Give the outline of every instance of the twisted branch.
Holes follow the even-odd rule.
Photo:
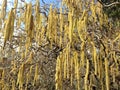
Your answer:
[[[120,3],[119,1],[111,3],[112,4],[104,4],[101,0],[97,0],[99,3],[103,5],[103,7],[110,7],[115,5],[119,5]]]

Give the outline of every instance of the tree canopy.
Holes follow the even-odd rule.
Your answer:
[[[48,3],[44,0],[35,0],[33,4],[32,2],[28,3],[24,0],[15,0],[11,9],[7,11],[7,4],[10,3],[6,0],[3,0],[0,10],[0,90],[115,90],[120,90],[120,28],[120,20],[119,15],[120,9],[119,0],[62,0],[61,3]]]

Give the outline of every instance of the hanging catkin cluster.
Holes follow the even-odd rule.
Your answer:
[[[107,43],[105,46],[103,45],[100,46],[100,50],[96,47],[96,43],[94,37],[94,31],[93,33],[91,29],[91,35],[89,38],[88,31],[89,23],[91,22],[95,23],[95,22],[99,21],[100,28],[102,29],[102,25],[106,25],[107,28],[108,23],[108,19],[106,15],[104,14],[103,13],[101,8],[102,8],[99,4],[95,4],[94,0],[92,0],[91,4],[90,5],[91,15],[89,15],[89,10],[84,8],[85,9],[80,9],[83,11],[81,15],[81,17],[77,18],[74,12],[76,11],[77,13],[77,9],[73,9],[75,8],[74,5],[78,6],[80,5],[74,3],[79,1],[76,0],[74,1],[68,0],[64,0],[63,2],[67,5],[70,11],[68,12],[68,16],[69,26],[65,25],[64,26],[66,31],[68,31],[68,35],[69,41],[66,46],[66,47],[57,59],[56,68],[56,75],[55,73],[56,81],[56,89],[59,90],[59,89],[62,90],[63,84],[64,79],[69,79],[70,77],[71,85],[73,85],[73,80],[77,79],[77,90],[85,89],[86,90],[92,90],[93,85],[95,82],[95,76],[99,76],[98,79],[100,79],[101,89],[105,88],[108,90],[110,89],[109,82],[109,69],[107,57],[108,53],[107,49],[108,49]],[[73,36],[75,32],[76,28],[77,29],[78,35],[81,41],[80,47],[80,53],[76,52],[74,54],[74,51],[70,48],[74,45],[73,42]],[[80,83],[82,79],[81,74],[84,72],[80,72],[81,68],[83,68],[86,67],[85,75],[84,80],[84,87],[82,89],[81,85],[83,85],[83,84]],[[104,75],[106,76],[105,79],[106,86],[104,86],[103,81]],[[89,46],[92,50],[89,51],[87,47],[85,47],[89,45]],[[114,40],[115,42],[118,38],[119,40],[119,35]],[[86,7],[88,5],[87,1],[86,3]],[[63,40],[67,40],[65,38],[64,36]],[[103,62],[105,65],[105,67],[103,67]],[[92,68],[93,67],[93,72],[91,72]],[[74,73],[71,71],[75,70],[75,72]],[[63,30],[61,29],[62,25],[62,22],[61,25],[60,29]],[[106,49],[104,52],[104,48],[106,47]],[[107,58],[105,58],[101,55],[103,55]],[[104,58],[104,61],[102,61],[102,58]],[[102,72],[102,70],[105,70],[105,72]],[[90,56],[87,56],[87,52],[88,54]],[[94,66],[91,66],[89,65],[91,64]],[[103,52],[104,53],[99,53],[99,52]],[[79,60],[78,57],[78,56],[80,56]],[[106,42],[107,38],[106,40],[103,42]],[[89,79],[90,77],[90,81],[89,83]],[[64,78],[61,77],[65,76],[64,77]],[[98,15],[99,17],[96,16]],[[87,37],[88,35],[88,39]],[[81,1],[82,3],[82,0]],[[91,19],[88,19],[89,18]],[[60,42],[61,44],[61,41]],[[101,51],[98,51],[99,50]],[[72,69],[69,69],[70,68]]]

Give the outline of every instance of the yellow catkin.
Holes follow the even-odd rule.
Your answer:
[[[27,19],[27,12],[28,4],[26,3],[25,2],[24,6],[26,9],[23,14],[23,10],[20,11],[20,13],[22,16],[21,15],[22,19],[22,20],[25,24],[26,25]],[[25,26],[25,31],[27,27]]]
[[[103,7],[100,2],[97,2],[96,5],[96,12],[99,17],[102,13],[102,9]]]
[[[11,62],[12,68],[11,66],[12,70],[11,69],[10,73],[13,73],[15,76],[17,68],[15,61],[14,60],[12,61]]]
[[[64,55],[65,53],[64,58],[64,79],[66,79],[67,75],[67,53],[65,49],[64,51]]]
[[[26,75],[26,86],[29,82],[30,78],[30,73],[29,71]]]
[[[4,81],[5,75],[5,70],[3,68],[2,74],[2,78]]]
[[[92,90],[93,78],[93,74],[90,75],[90,80],[89,89],[87,90]]]
[[[36,18],[36,25],[38,21],[39,23],[39,14],[40,8],[39,10],[40,4],[39,0],[36,0],[35,12]]]
[[[75,57],[74,57],[76,65],[75,66],[75,72],[77,83],[77,89],[80,90],[80,75],[79,70],[80,64],[78,60],[78,53],[76,51],[74,54]]]
[[[33,64],[32,66],[31,64],[29,72],[26,74],[26,80],[27,78],[26,83],[27,84],[31,81],[32,81],[31,75],[32,75]]]
[[[59,65],[60,69],[60,75],[59,73],[60,82],[60,89],[62,90],[62,79],[63,81],[62,76],[62,72],[63,70],[62,65],[63,67],[62,60],[63,62],[62,58],[63,59],[61,55],[60,58],[60,67]]]
[[[16,9],[18,5],[18,0],[14,0],[14,14],[16,14]]]
[[[102,90],[104,90],[104,83],[103,82],[104,74],[103,70],[104,71],[102,58],[102,54],[100,54],[100,68],[99,66],[100,70],[100,81]],[[102,46],[100,49],[100,52],[104,52],[102,50]]]
[[[53,14],[52,5],[50,5],[50,9],[48,17],[48,25],[47,30],[48,28],[47,35],[47,36],[50,40],[52,38],[51,36],[52,30],[52,25],[53,27],[52,23],[53,25],[52,21],[53,23],[52,17],[53,19]]]
[[[86,27],[87,21],[86,23],[87,19],[87,12],[88,11],[84,10],[81,17],[77,22],[78,33],[81,40],[82,41],[84,42],[85,41],[85,37]]]
[[[114,84],[115,82],[115,76],[116,72],[115,74],[114,64],[110,66],[110,72],[112,73],[112,77]]]
[[[30,67],[30,74],[32,74],[33,65],[31,66]]]
[[[107,28],[108,26],[108,17],[104,12],[104,23],[106,26]]]
[[[14,27],[15,15],[12,9],[12,13],[11,16],[12,14],[11,19],[11,26],[10,35],[9,38],[11,42],[13,34],[14,30]]]
[[[73,85],[73,71],[72,73],[73,69],[74,58],[73,57],[69,60],[71,61],[71,66],[70,64],[71,68],[71,74],[70,78],[71,86]]]
[[[56,67],[55,80],[56,84],[55,82],[56,90],[58,89],[58,78],[59,80],[58,75],[58,59],[57,57]]]
[[[40,39],[41,37],[41,42],[42,42],[44,38],[45,28],[46,27],[42,27],[41,32]]]
[[[58,56],[56,66],[56,72],[55,77],[56,85],[55,83],[56,89],[57,90],[62,90],[62,61],[61,56]]]
[[[72,40],[72,31],[73,25],[73,21],[72,16],[73,18],[72,12],[69,12],[68,14],[69,26],[69,39],[71,44]]]
[[[94,2],[94,0],[92,0],[91,10],[92,12],[92,18],[93,16],[95,23],[97,18],[96,15],[96,6]]]
[[[37,82],[39,79],[39,68],[37,63],[35,69],[34,80],[33,85],[36,84],[37,84]]]
[[[82,21],[86,15],[88,13],[86,12],[88,11],[84,10],[80,19],[80,21]]]
[[[18,0],[14,0],[14,8],[16,9],[18,4]]]
[[[12,80],[12,89],[10,90],[15,90],[15,80]]]
[[[26,41],[25,48],[25,56],[26,58],[29,50],[30,45],[31,46],[30,38],[28,36]]]
[[[71,78],[70,77],[71,83],[72,86],[73,82],[74,76],[77,81],[77,88],[79,88],[79,66],[78,57],[78,53],[75,51],[74,50],[73,57],[70,59],[71,63],[70,61],[71,69],[71,74],[70,72]],[[73,73],[73,71],[74,71],[74,72]]]
[[[104,18],[103,14],[100,14],[99,18],[100,26],[101,30],[102,28],[103,23],[104,25]]]
[[[7,0],[1,0],[3,1],[2,4],[0,16],[0,19],[3,19],[4,21],[6,14],[7,4]]]
[[[19,69],[17,80],[17,86],[19,83],[19,88],[20,90],[23,86],[24,80],[24,76],[23,78],[24,74],[24,64],[22,64]]]
[[[38,35],[37,34],[41,33],[39,31],[41,28],[41,22],[42,20],[40,12],[39,14],[40,10],[40,7],[39,9],[40,5],[40,1],[38,0],[36,0],[35,13],[35,24],[36,36],[36,40],[39,41],[39,38],[37,38]]]
[[[118,63],[116,62],[118,62],[116,56],[115,52],[113,52],[113,55],[112,55],[116,65],[118,64],[117,69],[118,67],[119,66]]]
[[[21,56],[22,61],[25,57],[25,52],[22,52],[21,55]]]
[[[62,6],[60,9],[60,45],[62,48],[62,38],[63,26],[63,19],[62,10]]]
[[[96,48],[93,42],[91,42],[91,43],[93,47],[93,58],[95,70],[95,75],[97,75],[97,59]]]
[[[85,57],[84,59],[85,55],[84,50],[84,44],[86,43],[82,42],[81,47],[81,58],[82,66],[84,66],[84,65]]]
[[[75,55],[74,58],[74,63],[75,73],[74,71],[75,74],[75,78],[77,78],[77,70],[76,65],[77,67],[77,60],[75,59]]]
[[[26,60],[25,64],[32,64],[33,58],[33,52],[31,50],[31,52],[28,59]]]
[[[106,90],[110,90],[109,83],[109,72],[108,61],[106,57],[105,60],[105,70],[106,82]]]
[[[89,60],[87,60],[86,68],[86,72],[84,82],[85,82],[84,87],[85,85],[85,90],[88,90],[88,81],[89,69]]]
[[[4,45],[5,47],[6,42],[12,39],[13,32],[14,28],[14,16],[13,9],[9,12],[8,19],[6,22],[5,28],[4,39]]]
[[[67,48],[66,55],[66,63],[67,67],[66,65],[67,69],[67,78],[68,80],[70,75],[69,72],[69,65],[70,67],[69,63],[70,55],[69,56],[70,50],[70,45],[69,43]]]
[[[58,33],[57,24],[59,19],[59,15],[57,15],[57,9],[55,8],[53,12],[53,17],[54,15],[53,21],[54,19],[53,24],[54,22],[53,31],[55,31],[51,34],[53,34],[53,39],[56,44],[60,45],[61,48],[63,46],[59,44],[61,43],[59,42],[63,43],[61,42],[62,40],[62,36],[60,41],[59,41],[58,37],[59,38],[57,34]],[[60,23],[60,25],[61,25],[61,24]],[[62,34],[61,33],[61,35],[62,35]]]
[[[101,57],[100,59],[100,55],[99,53],[97,57],[98,61],[98,77],[100,78],[101,71],[100,70],[100,63]]]
[[[30,39],[30,43],[33,37],[33,31],[34,25],[32,11],[32,4],[30,3],[31,4],[27,4],[27,6],[25,7],[27,7],[25,15],[25,29],[27,33],[27,37],[31,38]]]
[[[75,69],[75,78],[77,78],[77,70],[78,72],[77,68],[78,70],[77,66],[78,62],[77,56],[77,52],[74,53],[74,57]]]
[[[68,40],[68,32],[69,28],[68,25],[64,25],[65,31],[64,29],[64,34],[65,34],[63,38],[63,41],[67,41]],[[67,42],[67,43],[68,43],[69,42]]]

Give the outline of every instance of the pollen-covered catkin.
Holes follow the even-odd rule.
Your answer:
[[[106,90],[110,90],[109,85],[109,72],[108,61],[106,57],[104,61],[105,61],[105,69],[106,81]]]
[[[4,47],[6,44],[6,42],[10,40],[11,41],[14,29],[14,16],[13,9],[11,9],[10,13],[9,11],[8,20],[6,22],[5,26],[4,39]]]

